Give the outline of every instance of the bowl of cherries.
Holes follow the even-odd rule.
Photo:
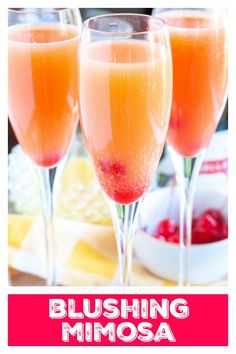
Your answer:
[[[192,284],[208,284],[214,282],[224,281],[227,275],[228,222],[228,208],[227,191],[224,189],[216,189],[209,185],[197,189],[194,202],[192,226],[192,240],[189,252],[189,279]],[[176,187],[165,187],[149,193],[144,201],[139,221],[139,226],[135,240],[135,254],[144,266],[157,276],[176,282],[178,281],[179,263],[179,211],[178,192]]]

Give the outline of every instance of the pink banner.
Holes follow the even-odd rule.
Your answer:
[[[9,346],[94,346],[98,345],[109,346],[220,346],[228,346],[228,295],[145,295],[141,294],[117,295],[113,294],[101,295],[82,294],[78,295],[58,295],[9,295],[9,335],[8,342]]]

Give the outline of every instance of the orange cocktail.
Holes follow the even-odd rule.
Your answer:
[[[51,167],[56,165],[66,154],[78,120],[78,30],[74,25],[48,24],[38,25],[17,25],[9,27],[9,112],[10,120],[17,138],[25,151],[37,165],[44,167]]]
[[[226,98],[227,76],[227,55],[225,27],[222,20],[216,25],[213,17],[198,11],[191,12],[191,10],[181,11],[177,11],[164,12],[164,17],[169,29],[171,44],[173,63],[173,98],[170,123],[168,131],[167,142],[181,155],[187,157],[191,157],[195,156],[208,145],[209,141],[215,130],[221,116],[225,103]]]
[[[87,47],[81,58],[81,95],[82,127],[88,148],[94,163],[98,178],[103,189],[113,201],[123,204],[128,204],[138,200],[144,194],[151,182],[164,145],[169,116],[170,102],[172,89],[171,70],[171,61],[170,54],[166,56],[166,48],[161,44],[155,43],[152,48],[145,40],[110,40],[94,42]]]

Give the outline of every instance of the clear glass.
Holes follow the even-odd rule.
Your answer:
[[[142,198],[152,181],[165,141],[169,118],[172,90],[172,67],[169,40],[164,21],[150,16],[134,14],[114,14],[95,17],[85,21],[82,29],[80,62],[81,66],[80,85],[81,125],[86,144],[93,162],[100,185],[108,198],[116,234],[120,274],[120,285],[131,285],[131,275],[133,243],[138,210]]]
[[[160,16],[165,20],[169,30],[172,53],[173,67],[173,97],[170,121],[167,137],[171,159],[176,170],[180,199],[180,246],[179,285],[189,285],[189,248],[191,244],[192,230],[192,210],[197,178],[204,158],[205,151],[221,117],[226,102],[227,90],[227,32],[226,27],[227,15],[225,9],[192,9],[182,8],[169,9],[153,9],[153,15]]]
[[[80,15],[76,9],[24,9],[20,10],[8,10],[8,76],[9,118],[13,129],[18,140],[25,152],[31,159],[37,171],[41,188],[41,199],[42,211],[45,227],[45,240],[47,263],[47,285],[57,285],[56,258],[56,244],[54,228],[54,217],[55,183],[59,178],[58,173],[62,168],[64,162],[79,119],[79,57],[78,53],[79,31],[81,24]]]

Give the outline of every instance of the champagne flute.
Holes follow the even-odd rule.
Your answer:
[[[204,158],[205,151],[221,117],[226,102],[227,92],[227,48],[226,15],[225,11],[213,9],[196,9],[180,8],[176,9],[153,9],[153,15],[161,16],[165,20],[169,30],[172,53],[173,67],[173,97],[170,122],[167,135],[168,149],[176,171],[180,200],[180,246],[179,285],[189,285],[189,251],[192,235],[192,210],[197,178]]]
[[[25,9],[19,10],[9,9],[8,16],[9,23],[8,34],[8,56],[9,118],[18,141],[37,168],[41,189],[41,204],[45,227],[47,267],[47,285],[57,285],[56,258],[56,246],[53,221],[54,213],[54,182],[57,178],[58,165],[62,164],[66,156],[77,125],[79,114],[78,94],[79,76],[79,64],[78,51],[80,16],[76,9],[30,10]]]
[[[168,34],[163,20],[146,15],[130,14],[112,14],[88,19],[83,26],[81,38],[81,48],[80,61],[81,65],[80,88],[81,120],[82,131],[100,184],[108,199],[115,229],[118,252],[120,285],[130,285],[131,281],[132,251],[137,214],[141,200],[148,188],[155,173],[165,141],[169,118],[172,90],[172,70],[171,57]]]

